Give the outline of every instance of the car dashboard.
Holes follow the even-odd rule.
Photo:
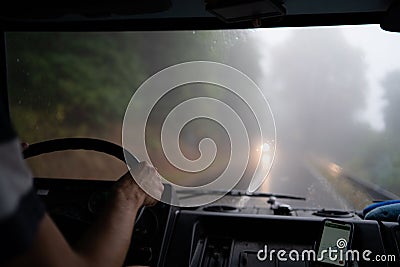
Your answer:
[[[266,261],[260,260],[257,253],[267,247],[268,251],[289,250],[301,251],[314,249],[319,238],[323,220],[327,218],[351,222],[354,226],[352,248],[359,251],[370,250],[372,255],[394,255],[394,261],[361,260],[357,262],[351,262],[349,266],[395,266],[400,256],[400,228],[398,223],[363,220],[358,213],[327,210],[301,209],[280,214],[270,206],[261,207],[249,206],[239,208],[228,205],[212,204],[196,208],[180,208],[163,203],[159,203],[153,207],[146,208],[136,223],[125,265],[179,266],[314,266],[314,263],[306,260],[293,261],[289,259],[285,261],[279,260],[275,255]],[[106,202],[110,189],[114,185],[112,181],[48,179],[38,178],[34,180],[37,193],[43,200],[49,213],[72,246],[84,233],[87,227],[92,224]],[[164,192],[174,198],[174,193],[169,186]]]

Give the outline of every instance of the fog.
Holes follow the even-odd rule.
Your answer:
[[[266,137],[260,138],[257,114],[251,114],[253,107],[238,95],[214,84],[194,84],[178,86],[156,102],[146,125],[146,151],[134,151],[142,161],[146,153],[150,154],[154,164],[166,178],[183,185],[198,185],[214,181],[213,174],[221,174],[232,155],[228,129],[209,119],[193,120],[185,126],[175,124],[171,129],[181,128],[179,143],[174,141],[187,159],[194,161],[202,157],[199,145],[204,138],[212,139],[217,149],[215,158],[205,174],[179,171],[166,159],[159,134],[169,112],[182,102],[194,98],[213,98],[225,103],[238,113],[247,129],[251,148],[249,164],[237,188],[248,189],[257,161],[264,152],[269,153],[264,168],[274,160],[268,178],[258,190],[306,196],[313,201],[312,205],[344,207],[353,199],[340,200],[343,195],[357,195],[358,189],[349,189],[343,176],[369,182],[394,193],[400,194],[400,140],[399,104],[400,98],[400,36],[387,33],[372,25],[347,27],[258,29],[252,30],[161,32],[83,33],[7,33],[7,53],[11,110],[14,122],[22,139],[32,143],[46,139],[69,136],[89,136],[121,143],[122,122],[129,100],[145,81],[161,70],[180,63],[192,61],[212,61],[232,66],[254,81],[270,105],[274,120],[269,116],[264,117],[268,124],[276,126],[276,135],[272,128]],[[205,105],[193,106],[193,111],[221,114],[221,109]],[[53,169],[57,174],[53,177],[65,177],[57,172],[60,168],[55,165]],[[95,175],[111,172],[106,168]],[[179,77],[179,73],[170,77],[173,81]],[[143,142],[139,136],[133,142]],[[209,78],[217,78],[213,72]]]
[[[327,191],[336,190],[344,180],[333,186],[329,185],[324,188],[303,176],[320,176],[322,184],[331,183],[330,179],[325,180],[324,172],[332,166],[337,166],[341,171],[341,176],[349,176],[357,180],[369,181],[391,192],[400,194],[400,141],[398,137],[400,133],[400,110],[397,103],[400,99],[400,51],[400,37],[380,30],[378,26],[356,26],[354,27],[343,27],[255,30],[247,33],[246,40],[234,46],[226,63],[238,68],[254,79],[263,91],[270,104],[275,117],[277,129],[277,149],[276,158],[269,177],[261,190],[276,191],[294,194],[305,194],[312,197],[316,195],[315,190],[323,192],[320,198]],[[356,194],[357,188],[342,192],[342,194]]]
[[[366,99],[368,91],[368,85],[366,81],[366,65],[362,52],[348,44],[339,30],[328,30],[314,29],[306,32],[300,31],[293,34],[283,43],[278,46],[271,47],[264,60],[269,60],[271,68],[266,73],[262,86],[266,95],[268,95],[275,114],[279,132],[279,140],[281,149],[290,150],[291,154],[305,154],[309,152],[313,152],[331,156],[340,162],[347,160],[357,144],[355,142],[367,126],[357,120],[357,114],[366,107]]]
[[[400,37],[380,30],[377,26],[352,27],[295,29],[287,32],[279,42],[270,41],[275,36],[266,34],[257,40],[262,54],[263,77],[258,79],[273,108],[278,130],[278,155],[270,180],[297,174],[291,166],[300,161],[315,165],[315,159],[336,164],[343,168],[343,173],[357,179],[368,180],[393,192],[400,193],[399,166],[400,123],[398,103],[400,99],[399,86],[400,55],[399,51]],[[275,189],[287,190],[281,185]],[[354,36],[361,38],[364,42],[357,40]],[[288,179],[297,180],[296,176]]]

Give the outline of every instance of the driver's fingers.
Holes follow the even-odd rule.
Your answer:
[[[146,206],[152,206],[156,204],[157,202],[161,200],[163,191],[164,191],[164,187],[162,183],[160,183],[157,188],[152,187],[151,192],[146,192],[147,195],[144,204]]]
[[[116,188],[127,190],[127,193],[132,192],[129,194],[144,194],[144,206],[150,206],[154,205],[161,199],[164,187],[161,181],[161,178],[157,171],[151,165],[146,162],[139,162],[131,171],[126,173],[116,184]],[[139,191],[136,190],[139,189]]]
[[[160,200],[164,189],[164,187],[161,181],[161,178],[155,168],[146,162],[140,162],[135,168],[130,171],[134,179],[141,189],[145,192],[150,196],[156,200]]]

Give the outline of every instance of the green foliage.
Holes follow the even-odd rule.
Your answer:
[[[77,122],[85,124],[89,127],[101,127],[110,120],[121,116],[121,106],[126,105],[132,91],[139,83],[144,74],[140,67],[140,58],[134,53],[120,53],[121,50],[128,50],[127,44],[129,40],[123,35],[111,40],[107,34],[97,33],[55,33],[51,34],[39,33],[30,33],[24,34],[14,33],[7,35],[9,80],[11,106],[29,110],[26,115],[30,118],[21,123],[30,123],[31,117],[36,117],[34,123],[40,125],[44,122],[50,120],[53,124],[62,123],[69,127],[76,127]],[[14,118],[18,128],[24,126],[18,122],[20,116]]]
[[[90,33],[83,32],[23,33],[7,33],[7,54],[10,97],[13,121],[23,139],[31,142],[51,138],[67,136],[92,136],[111,139],[118,142],[120,137],[120,129],[125,109],[131,96],[144,80],[164,68],[184,61],[201,60],[226,61],[228,54],[225,50],[232,48],[237,40],[234,32],[223,33],[217,32],[124,32],[112,33],[108,32]]]

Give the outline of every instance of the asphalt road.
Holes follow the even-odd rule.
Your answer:
[[[278,199],[279,203],[288,204],[293,208],[329,209],[342,210],[350,211],[356,209],[344,200],[329,183],[326,178],[315,169],[309,165],[303,162],[285,160],[280,163],[278,162],[274,165],[268,178],[258,191],[268,193],[280,194],[305,197],[306,201],[300,200]],[[230,205],[234,205],[240,207],[249,207],[268,208],[267,198],[250,198],[246,197],[238,198],[226,197],[219,200],[217,204]]]
[[[307,201],[296,201],[280,200],[280,201],[296,207],[303,207],[348,210],[352,209],[352,206],[347,203],[342,197],[335,192],[335,190],[321,174],[315,169],[302,162],[292,162],[289,164],[275,164],[268,178],[262,186],[260,191],[299,196],[305,197]]]

